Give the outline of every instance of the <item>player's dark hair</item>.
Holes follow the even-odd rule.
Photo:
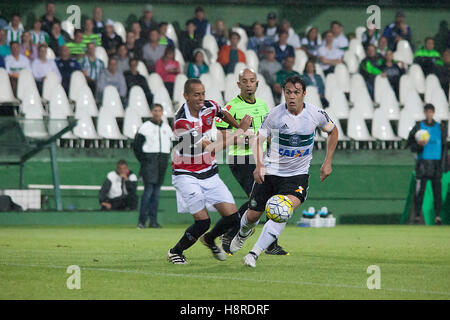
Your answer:
[[[424,111],[432,110],[434,113],[435,109],[435,108],[433,104],[427,103],[429,104],[425,104],[424,109]]]
[[[164,109],[162,105],[158,103],[154,103],[153,105],[152,103],[151,110],[152,110],[158,107],[161,108],[162,111]]]
[[[330,27],[336,24],[342,27],[342,23],[338,22],[340,21],[335,20],[330,23]]]
[[[127,160],[122,159],[117,162],[117,166],[122,165],[128,165],[126,161]]]
[[[188,26],[190,24],[194,24],[195,26],[195,23],[193,19],[190,19],[186,21],[185,26]]]
[[[294,85],[295,87],[295,84],[300,83],[302,87],[302,90],[305,91],[306,87],[306,83],[301,77],[297,76],[289,76],[285,81],[282,87],[283,89],[284,90],[287,84],[290,83]]]
[[[433,40],[434,42],[434,38],[430,36],[427,36],[424,41],[425,44],[428,40]]]
[[[83,30],[81,29],[75,29],[74,32],[74,36],[79,33],[82,33],[83,35]]]
[[[194,84],[202,84],[202,82],[198,79],[192,78],[187,80],[184,85],[184,92],[185,94],[189,94],[191,91],[191,86]]]
[[[234,36],[237,36],[240,40],[241,38],[240,34],[234,31],[232,32],[231,32],[229,37],[230,39]]]
[[[200,6],[195,9],[195,13],[200,12],[204,12],[204,9]]]

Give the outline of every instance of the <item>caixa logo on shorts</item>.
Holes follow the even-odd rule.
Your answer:
[[[294,157],[295,158],[305,156],[309,154],[310,154],[310,149],[301,149],[303,150],[297,149],[287,149],[280,147],[278,152],[280,156]]]

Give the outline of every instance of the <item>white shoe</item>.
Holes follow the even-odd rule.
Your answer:
[[[214,257],[215,258],[220,261],[222,261],[226,260],[226,253],[221,248],[214,244],[208,244],[205,239],[203,234],[199,239],[201,242],[203,244],[210,249]]]
[[[258,258],[258,256],[256,254],[251,251],[244,257],[243,261],[244,265],[249,266],[253,268],[257,267],[256,266],[256,262]]]
[[[168,261],[174,264],[187,264],[187,262],[185,256],[181,254],[171,253],[169,249],[168,254],[167,258],[168,260]]]
[[[250,232],[246,237],[242,237],[239,231],[233,239],[230,244],[230,249],[231,253],[234,253],[240,250],[242,247],[245,241],[246,240],[255,232],[255,228],[252,228]]]

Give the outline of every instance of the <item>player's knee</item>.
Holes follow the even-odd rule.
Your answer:
[[[236,212],[229,216],[223,217],[226,222],[226,224],[232,226],[241,224],[240,223],[240,217],[239,212]]]

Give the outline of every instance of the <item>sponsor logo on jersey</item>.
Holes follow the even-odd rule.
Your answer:
[[[291,157],[295,158],[305,156],[309,154],[310,154],[310,149],[301,149],[303,150],[297,149],[287,149],[280,147],[278,152],[280,156],[284,156]]]

